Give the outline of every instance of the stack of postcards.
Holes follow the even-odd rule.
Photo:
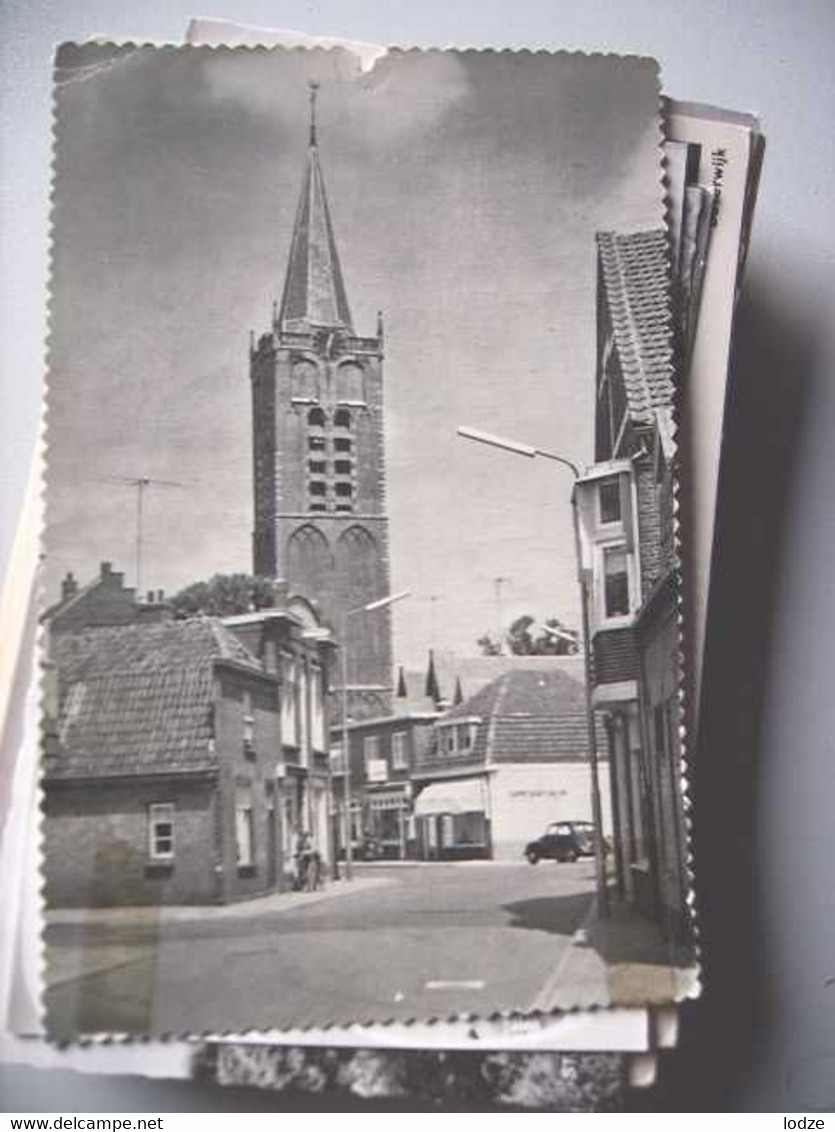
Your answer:
[[[690,842],[689,775],[697,754],[700,686],[729,355],[764,145],[756,118],[663,98],[654,59],[573,53],[389,49],[195,21],[181,47],[95,41],[60,46],[56,56],[50,329],[43,438],[3,607],[4,639],[19,642],[4,674],[3,875],[8,931],[2,952],[3,1058],[35,1065],[323,1091],[439,1104],[616,1109],[627,1085],[650,1084],[676,1036],[679,1005],[700,995],[699,925]]]

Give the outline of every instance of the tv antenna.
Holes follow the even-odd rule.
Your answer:
[[[183,488],[187,486],[185,483],[146,476],[128,476],[108,475],[101,478],[100,482],[112,484],[136,489],[136,535],[135,558],[136,599],[140,601],[142,596],[141,583],[143,541],[143,498],[145,490],[149,488]]]
[[[499,654],[503,652],[504,629],[503,620],[503,597],[502,590],[504,585],[513,579],[507,576],[497,576],[493,579],[496,608]]]

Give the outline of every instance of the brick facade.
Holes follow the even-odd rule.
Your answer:
[[[333,858],[328,819],[328,695],[332,646],[327,637],[308,632],[312,609],[291,598],[293,612],[273,610],[227,619],[228,624],[204,617],[153,625],[123,625],[60,633],[53,642],[50,693],[45,702],[44,817],[47,899],[55,907],[229,902],[287,888],[292,883],[296,838],[305,830],[325,863]],[[166,822],[161,843],[153,834],[159,820]]]
[[[254,573],[280,579],[314,603],[323,621],[342,636],[344,614],[389,593],[389,541],[385,491],[382,321],[373,336],[361,337],[354,332],[332,230],[316,144],[312,138],[292,240],[281,307],[275,311],[272,328],[252,346],[250,356],[253,416],[254,523],[253,540]],[[351,693],[352,715],[376,715],[390,706],[392,662],[390,611],[383,609],[351,620],[348,682],[365,690]]]
[[[215,903],[221,899],[216,832],[217,781],[209,776],[199,776],[130,778],[122,781],[76,780],[46,783],[44,807],[44,870],[47,904],[60,907],[88,907],[125,905]],[[149,854],[148,807],[154,803],[174,802],[176,809],[176,857],[172,864],[153,862]]]

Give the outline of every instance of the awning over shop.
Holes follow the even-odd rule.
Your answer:
[[[485,780],[480,777],[430,783],[422,791],[414,804],[414,814],[419,817],[440,814],[461,814],[486,810]]]

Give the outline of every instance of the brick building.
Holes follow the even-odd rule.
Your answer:
[[[294,224],[282,298],[274,313],[272,328],[251,345],[250,363],[253,415],[254,514],[253,555],[255,574],[284,580],[292,591],[313,600],[322,618],[343,638],[343,614],[389,593],[389,540],[386,508],[383,403],[383,328],[380,316],[374,335],[362,336],[355,332],[335,240],[318,153],[312,90],[310,135],[306,168]],[[390,611],[384,608],[369,616],[350,620],[349,679],[353,715],[378,715],[388,707],[391,689],[392,657]]]
[[[416,769],[425,759],[434,741],[434,725],[442,713],[430,696],[409,694],[403,669],[389,714],[349,721],[346,729],[350,762],[351,825],[354,853],[361,857],[366,844],[383,857],[400,859],[417,855],[416,834],[412,811],[413,786],[412,777]],[[337,806],[345,813],[345,783],[342,726],[335,726],[332,733],[333,750],[334,795]],[[344,851],[347,822],[339,822],[339,850]]]
[[[310,831],[317,849],[328,857],[327,687],[331,645],[314,632],[291,601],[286,609],[224,623],[214,618],[82,628],[52,634],[47,679],[44,773],[45,854],[49,904],[60,906],[225,902],[283,889],[290,883],[296,834],[302,829]]]
[[[417,850],[424,859],[487,858],[521,860],[525,845],[554,821],[591,819],[591,789],[585,695],[578,664],[568,657],[562,666],[511,668],[437,719],[433,744],[418,754],[412,773]],[[608,775],[605,757],[599,766],[602,796],[608,799]]]
[[[588,585],[593,707],[605,728],[609,752],[617,880],[620,891],[650,912],[666,917],[677,931],[686,921],[685,840],[681,785],[681,751],[679,725],[679,634],[677,618],[678,570],[674,538],[673,356],[670,329],[667,239],[663,229],[626,234],[598,234],[598,337],[595,410],[596,461],[576,487],[583,565]]]
[[[79,629],[152,622],[165,619],[171,615],[162,591],[148,592],[145,602],[139,601],[135,589],[124,586],[124,573],[113,570],[111,562],[102,562],[98,576],[83,587],[79,586],[72,573],[68,573],[62,581],[60,600],[47,610],[43,618],[49,622],[52,634]]]

